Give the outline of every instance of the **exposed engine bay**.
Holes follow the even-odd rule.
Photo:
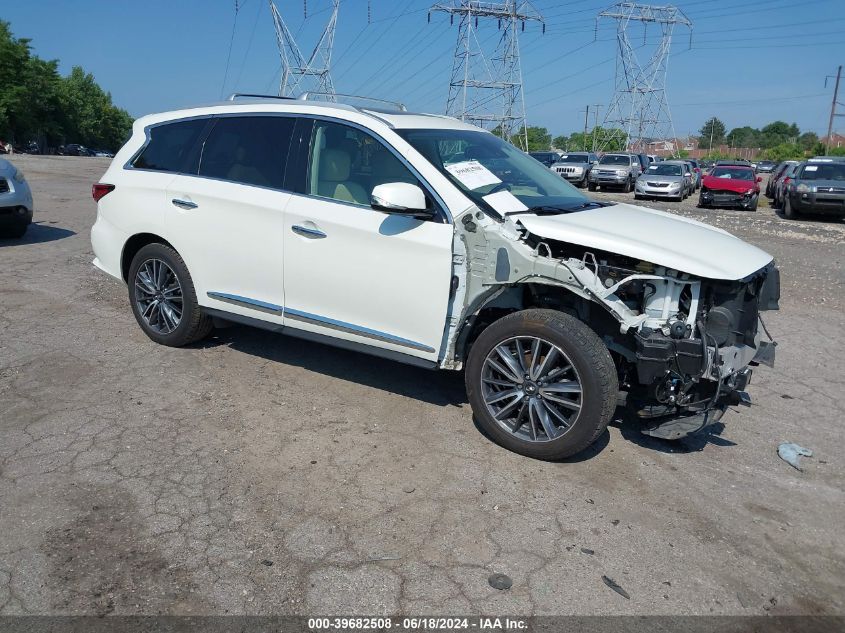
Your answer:
[[[629,409],[646,422],[644,433],[669,439],[679,438],[716,422],[728,405],[751,403],[745,390],[753,373],[750,365],[774,363],[774,345],[760,317],[761,311],[778,309],[779,273],[773,261],[736,281],[702,278],[658,263],[531,233],[514,215],[499,223],[478,212],[463,215],[456,234],[452,310],[447,351],[441,366],[458,368],[471,341],[492,317],[524,307],[546,307],[568,312],[590,326],[605,342],[617,366],[620,388],[625,390]]]

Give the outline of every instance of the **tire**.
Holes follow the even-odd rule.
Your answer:
[[[541,460],[559,460],[575,455],[590,446],[605,430],[615,410],[618,397],[617,371],[606,346],[588,326],[567,314],[549,309],[528,309],[505,316],[485,329],[472,346],[467,362],[465,376],[468,399],[477,420],[485,432],[500,445],[516,453]],[[511,367],[500,353],[502,349],[523,349],[522,360],[515,368],[529,373],[515,376],[520,382],[514,382],[493,367],[494,362],[510,371]],[[498,394],[507,392],[513,383],[513,397],[494,400]],[[540,340],[537,364],[533,362],[534,340]],[[519,353],[509,354],[512,363],[518,363]],[[550,384],[543,379],[550,374],[555,374]],[[523,379],[533,371],[537,372],[530,380]],[[545,431],[551,423],[552,435]],[[561,413],[569,425],[563,424]],[[556,403],[567,402],[568,407]]]
[[[192,279],[182,258],[175,250],[164,244],[155,243],[142,247],[131,261],[128,278],[128,291],[131,308],[138,324],[151,340],[166,346],[181,347],[203,339],[212,331],[213,325],[211,318],[203,313],[198,303]],[[181,314],[175,319],[176,310],[179,304],[173,282],[174,277],[181,296]],[[150,316],[145,316],[144,304]],[[160,283],[153,278],[164,279]],[[161,263],[170,271],[162,269]]]
[[[642,200],[643,198],[643,196],[639,194],[635,193],[634,198],[636,200]]]
[[[759,199],[759,195],[755,195],[752,202],[747,209],[749,211],[756,212],[758,205]]]
[[[704,202],[700,195],[697,205],[697,207],[702,208],[707,208],[710,206]]]
[[[782,208],[784,217],[791,220],[796,220],[800,216],[799,212],[795,210],[792,206],[789,195],[783,196]]]
[[[630,193],[633,189],[633,184],[632,179],[628,178],[625,183],[623,187],[623,192],[626,193]]]
[[[22,238],[25,234],[28,228],[29,223],[21,223],[0,230],[0,238],[8,238],[15,239]]]
[[[595,192],[597,188],[596,184],[592,183],[593,182],[588,182],[588,190],[591,192]]]

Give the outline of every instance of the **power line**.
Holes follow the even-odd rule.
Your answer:
[[[234,0],[234,6],[235,12],[233,22],[232,30],[228,49],[227,58],[223,80],[220,93],[221,99],[224,95],[225,87],[228,76],[230,62],[237,22],[237,19],[239,11],[239,0]]]

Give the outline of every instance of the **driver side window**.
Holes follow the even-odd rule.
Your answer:
[[[348,203],[369,207],[372,191],[376,185],[391,182],[403,182],[419,185],[417,179],[400,160],[381,143],[370,135],[350,126],[337,123],[317,120],[314,125],[309,162],[307,189],[309,194]]]

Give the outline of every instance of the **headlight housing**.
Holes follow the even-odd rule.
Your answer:
[[[810,192],[814,189],[812,187],[807,185],[803,183],[801,183],[796,186],[796,190],[797,192],[806,193]]]
[[[23,183],[25,179],[22,171],[18,169],[16,169],[15,174],[14,172],[13,178],[16,182]]]
[[[623,176],[627,174],[628,173],[624,170],[616,170],[616,175],[619,176]]]

